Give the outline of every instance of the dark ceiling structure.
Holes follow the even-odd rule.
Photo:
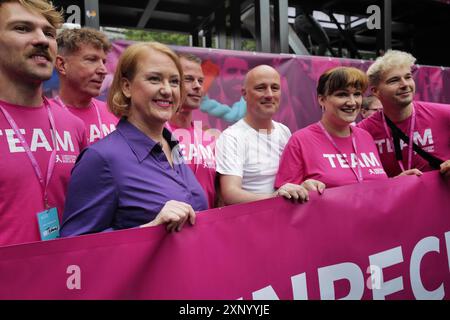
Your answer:
[[[216,47],[227,49],[241,50],[242,39],[255,39],[257,51],[279,53],[314,54],[334,56],[345,56],[353,58],[364,58],[369,54],[376,55],[390,48],[408,51],[417,56],[419,64],[450,66],[450,51],[447,44],[450,27],[450,1],[442,0],[254,0],[239,1],[235,0],[138,0],[134,1],[112,0],[105,1],[99,0],[56,0],[52,2],[66,11],[66,19],[71,15],[65,10],[74,4],[80,8],[82,25],[98,28],[100,26],[133,29],[169,31],[190,34],[193,46],[201,46],[212,47],[214,37]]]

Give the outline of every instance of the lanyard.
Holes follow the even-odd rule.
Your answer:
[[[412,109],[412,115],[410,121],[409,127],[410,127],[409,133],[408,154],[408,162],[407,170],[411,169],[412,165],[412,161],[413,141],[413,135],[416,118],[416,114],[415,109],[413,104]],[[391,140],[394,146],[393,137],[390,130],[388,129],[384,113],[382,113],[382,119],[386,135],[387,135],[388,139],[392,139]],[[402,161],[398,158],[398,163],[403,173],[404,170],[405,171]]]
[[[331,136],[326,130],[320,120],[318,124],[327,138],[331,143],[337,151],[340,154],[354,174],[356,178],[359,183],[363,181],[363,178],[361,169],[357,153],[357,149],[355,137],[352,129],[350,125],[350,128],[352,142],[352,146],[355,153],[358,172],[356,172],[354,168],[351,165],[348,160],[341,151],[337,145],[335,141]]]
[[[14,132],[17,136],[27,155],[34,169],[36,175],[39,181],[42,188],[43,195],[45,208],[47,209],[49,208],[48,199],[48,195],[47,191],[48,187],[54,168],[55,164],[56,152],[56,139],[55,134],[56,128],[53,115],[50,109],[49,104],[46,98],[44,96],[44,106],[48,114],[50,125],[50,130],[52,138],[53,145],[53,149],[49,159],[46,179],[44,179],[42,172],[29,146],[24,137],[21,133],[16,123],[12,117],[3,106],[0,105],[0,109],[4,115]]]
[[[94,100],[92,98],[90,106],[93,105],[97,115],[98,125],[99,125],[100,137],[101,139],[104,138],[103,127],[103,123],[102,121],[100,112],[98,107]],[[63,102],[59,96],[56,96],[54,99],[59,105],[68,110],[68,108]]]
[[[198,169],[200,165],[200,162],[203,162],[203,158],[199,159],[200,152],[197,152],[197,158],[195,161],[194,159],[195,165],[194,173],[197,173]],[[199,144],[200,140],[199,140],[194,126],[193,130],[194,138],[194,145],[197,147]],[[166,125],[171,132],[173,133],[174,131],[172,127],[169,123],[167,120]],[[187,149],[186,152],[189,152]],[[185,146],[187,147],[186,143]]]

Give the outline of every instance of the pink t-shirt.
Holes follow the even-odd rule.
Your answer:
[[[416,117],[413,135],[413,140],[419,147],[444,161],[450,159],[450,105],[415,101],[413,104],[416,112]],[[395,157],[395,152],[391,137],[389,140],[384,126],[381,112],[378,112],[371,117],[359,123],[358,127],[365,129],[370,133],[375,141],[384,168],[389,177],[395,176],[401,173],[401,169]],[[413,152],[411,167],[423,171],[435,170],[422,157]],[[411,116],[400,122],[395,124],[409,137]],[[408,146],[401,140],[400,145],[402,149],[403,158],[402,162],[405,169],[408,169]],[[388,126],[389,136],[391,136],[390,130]]]
[[[358,181],[355,174],[350,168],[348,163],[353,167],[355,172],[358,173],[358,161],[360,165],[363,181],[372,180],[386,179],[387,177],[381,165],[378,154],[372,138],[366,131],[358,128],[352,127],[357,153],[355,154],[351,137],[332,137],[342,154],[339,153],[334,146],[328,139],[319,125],[316,123],[294,133],[287,144],[283,152],[275,182],[275,187],[278,188],[286,183],[293,183],[298,184],[307,179],[314,179],[324,182],[328,188],[357,183]]]
[[[167,126],[172,132],[178,141],[183,158],[185,162],[192,170],[195,176],[204,190],[208,200],[209,209],[215,207],[215,200],[216,196],[215,185],[216,168],[215,163],[215,147],[216,137],[209,132],[209,130],[203,131],[201,125],[201,121],[195,121],[193,125],[188,129],[178,127],[172,124]]]
[[[84,122],[89,145],[99,140],[110,133],[115,130],[119,119],[113,114],[109,111],[107,106],[105,102],[96,99],[92,99],[92,104],[87,108],[79,108],[67,105],[64,106],[73,114],[78,117]],[[58,97],[57,99],[52,99],[54,103],[63,106]],[[97,107],[100,115],[100,119],[97,113],[96,107]]]
[[[44,210],[44,205],[42,189],[33,167],[17,136],[4,115],[0,110],[0,246],[36,241],[40,240],[37,218],[37,213]],[[61,221],[66,191],[72,168],[79,153],[87,144],[84,125],[82,121],[66,110],[50,102],[50,107],[55,121],[56,131],[56,156],[54,168],[48,188],[48,200],[50,207],[56,207]],[[54,147],[51,135],[48,114],[44,106],[33,108],[15,105],[0,101],[0,105],[8,112],[16,123],[35,157],[44,177],[47,178],[47,171],[50,156]]]

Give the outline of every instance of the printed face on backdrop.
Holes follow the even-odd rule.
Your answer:
[[[133,79],[122,78],[122,90],[125,96],[131,99],[131,107],[129,118],[130,123],[136,122],[148,126],[155,123],[164,123],[169,120],[176,111],[179,105],[181,97],[180,87],[181,83],[180,74],[175,64],[169,56],[161,52],[149,49],[147,54],[140,55],[136,73]]]
[[[181,56],[180,61],[182,66],[184,75],[183,84],[186,90],[186,97],[179,112],[187,111],[191,111],[199,108],[202,99],[204,95],[203,87],[204,81],[204,76],[201,65],[193,61],[191,61]]]
[[[355,120],[360,110],[362,102],[362,90],[352,87],[347,88],[338,90],[326,96],[319,95],[318,99],[320,105],[324,108],[324,112],[321,118],[326,118],[330,122],[342,126],[348,125]]]
[[[41,82],[50,79],[52,73],[56,55],[57,48],[56,39],[56,29],[40,14],[29,10],[18,3],[3,3],[0,7],[0,50],[1,54],[0,63],[0,70],[12,77],[25,81]]]
[[[394,108],[401,109],[410,105],[413,99],[415,92],[415,84],[410,67],[406,66],[398,66],[400,67],[395,67],[383,73],[379,84],[375,87],[371,88],[372,92],[381,102],[384,108]]]
[[[234,57],[226,57],[223,62],[222,67],[220,71],[222,82],[222,89],[224,92],[226,97],[231,101],[238,101],[241,96],[241,91],[246,73],[248,72],[249,67],[248,63],[245,59]]]
[[[281,91],[280,76],[277,71],[270,67],[266,66],[259,66],[251,71],[248,76],[247,82],[242,92],[247,104],[247,114],[255,119],[271,119],[278,110],[280,105]]]
[[[309,59],[304,59],[298,58],[300,59],[296,59],[297,64],[301,71],[309,77],[313,78],[312,77],[312,61]]]
[[[105,66],[107,54],[101,49],[88,44],[81,44],[79,50],[78,50],[63,57],[58,55],[56,63],[56,67],[69,86],[80,95],[90,97],[97,97],[100,93],[101,87],[107,73],[106,67]]]

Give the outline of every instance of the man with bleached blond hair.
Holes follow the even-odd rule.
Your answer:
[[[382,56],[377,58],[367,71],[369,79],[369,85],[373,95],[378,98],[383,106],[383,111],[359,123],[358,126],[368,131],[376,142],[383,166],[388,176],[395,176],[402,172],[413,170],[419,174],[424,171],[439,170],[447,179],[450,175],[450,127],[450,106],[428,102],[414,101],[415,87],[413,76],[413,67],[416,60],[410,53],[394,50],[389,50]]]

